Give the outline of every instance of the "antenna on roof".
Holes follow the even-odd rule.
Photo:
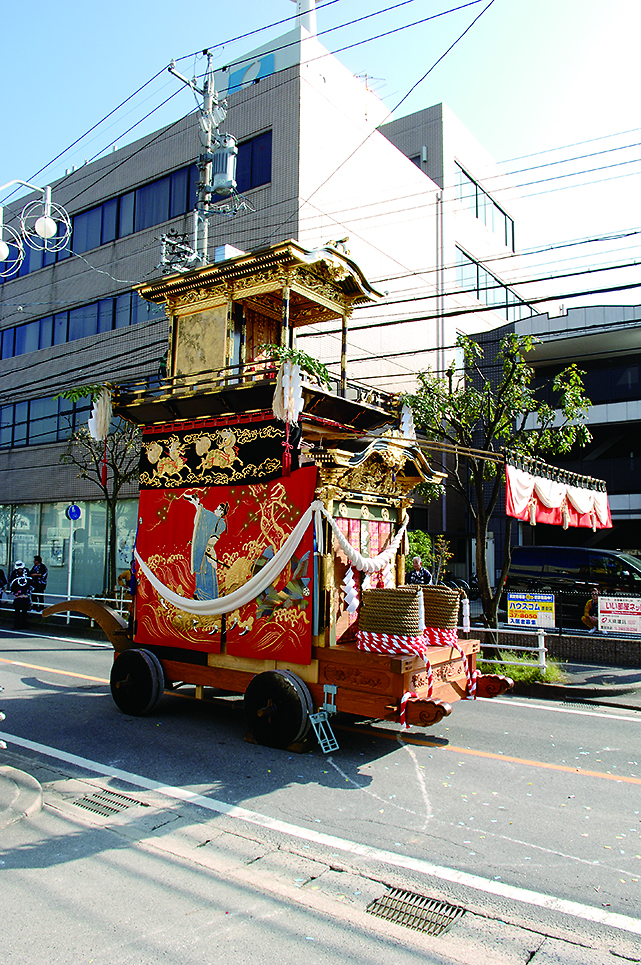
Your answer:
[[[185,266],[185,254],[183,245],[179,266],[172,263],[171,255],[166,262],[167,253],[174,247],[163,243],[163,265],[170,270],[185,270],[196,262],[205,265],[208,261],[209,219],[212,214],[230,218],[245,210],[254,210],[250,203],[236,191],[237,142],[233,135],[219,131],[227,116],[227,101],[219,102],[214,83],[213,56],[209,50],[204,50],[203,55],[207,57],[207,66],[201,88],[196,77],[188,79],[178,71],[174,59],[168,66],[168,71],[203,98],[199,116],[201,149],[197,164],[201,176],[197,185],[198,198],[194,214],[192,264]]]

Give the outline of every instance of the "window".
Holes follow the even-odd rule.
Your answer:
[[[514,251],[514,222],[479,184],[466,173],[461,166],[455,163],[455,184],[456,196],[459,201],[463,205],[492,232],[498,235],[502,243]]]
[[[87,423],[92,407],[91,399],[86,397],[73,403],[63,399],[49,397],[0,406],[0,448],[12,448],[67,440],[72,431]]]
[[[39,345],[39,321],[34,321],[17,327],[15,331],[14,356],[18,356],[38,349]]]
[[[98,328],[98,303],[94,303],[74,309],[69,311],[69,323],[68,340],[71,341],[97,334]]]
[[[272,146],[272,132],[268,131],[248,141],[239,144],[238,149],[237,168],[236,173],[237,189],[240,194],[246,191],[270,182],[271,178]]]
[[[102,205],[96,207],[77,215],[73,219],[73,248],[74,252],[81,253],[101,245],[102,226]]]
[[[170,178],[168,177],[136,189],[135,208],[134,231],[139,231],[163,222],[169,219],[170,201]]]
[[[528,317],[534,313],[531,307],[515,293],[480,264],[471,258],[459,248],[457,248],[457,286],[463,292],[471,294],[483,303],[498,310],[510,321]]]

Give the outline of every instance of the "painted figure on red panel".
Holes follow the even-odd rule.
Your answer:
[[[218,559],[216,551],[216,544],[227,528],[225,518],[229,511],[229,503],[225,502],[218,505],[214,511],[204,509],[199,497],[184,493],[184,497],[196,507],[191,548],[191,569],[196,581],[196,598],[202,600],[218,599]]]

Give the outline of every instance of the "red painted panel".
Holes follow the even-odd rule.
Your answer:
[[[137,552],[163,584],[183,597],[205,599],[227,595],[240,587],[279,549],[313,499],[316,480],[316,467],[303,467],[289,477],[262,484],[141,491]],[[136,644],[168,646],[219,653],[222,647],[228,654],[283,660],[304,664],[311,661],[311,612],[313,564],[313,527],[311,523],[292,560],[278,579],[258,599],[223,617],[192,615],[163,600],[139,571]]]

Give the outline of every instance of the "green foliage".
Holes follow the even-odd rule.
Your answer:
[[[421,558],[423,565],[427,567],[431,566],[432,550],[432,542],[430,536],[425,532],[418,529],[413,531],[408,531],[409,552],[408,557],[411,565],[413,558],[417,556]]]
[[[289,361],[300,366],[301,370],[306,372],[316,378],[320,384],[330,385],[330,377],[329,372],[325,365],[300,349],[286,348],[270,342],[259,346],[259,351],[280,364],[285,361]]]
[[[56,394],[53,398],[63,398],[71,402],[75,402],[88,396],[94,401],[105,387],[105,384],[89,384],[81,386],[75,387]]]
[[[574,364],[567,367],[545,386],[534,386],[534,369],[525,361],[535,342],[533,338],[512,333],[502,338],[490,378],[480,369],[483,349],[468,336],[458,335],[457,344],[466,362],[462,371],[452,365],[443,376],[429,370],[418,374],[418,390],[400,399],[411,408],[417,430],[424,432],[428,439],[487,454],[482,458],[474,454],[452,456],[449,462],[439,462],[436,452],[430,460],[447,472],[446,486],[456,491],[465,501],[473,521],[477,543],[477,556],[473,567],[477,573],[486,626],[496,626],[498,604],[509,567],[509,518],[504,568],[492,594],[484,552],[489,521],[497,505],[501,487],[505,452],[541,458],[567,453],[575,445],[585,445],[591,438],[587,423],[590,401],[585,395],[581,371]],[[551,388],[554,399],[552,405],[541,398],[543,388]],[[421,486],[419,490],[425,499],[433,495],[434,487]]]
[[[540,682],[545,683],[564,683],[567,678],[560,666],[558,661],[550,658],[546,659],[546,668],[544,672],[539,668],[536,658],[519,652],[509,651],[499,651],[499,659],[510,661],[522,661],[518,665],[512,664],[495,664],[478,660],[477,667],[483,674],[501,674],[512,678],[515,682],[530,683]]]

